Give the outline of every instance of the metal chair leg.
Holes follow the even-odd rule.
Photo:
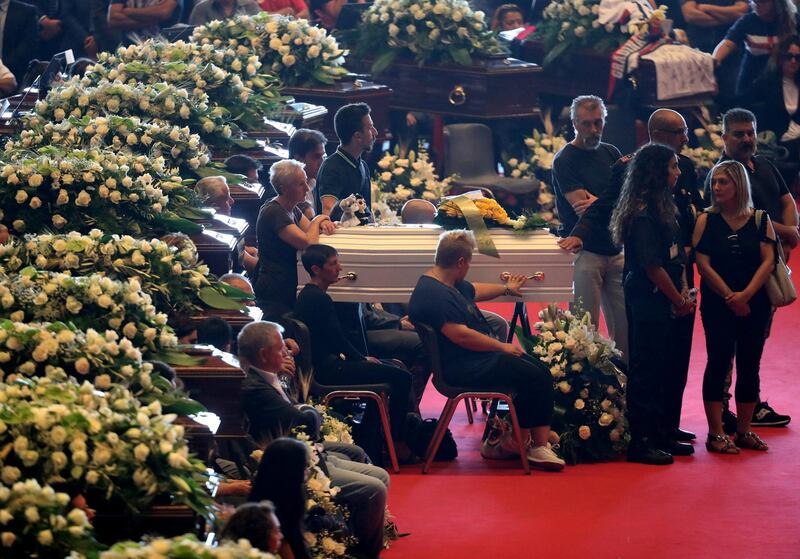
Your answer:
[[[520,452],[520,457],[523,469],[525,475],[530,475],[530,465],[527,458],[527,449],[522,437],[515,407],[511,399],[509,398],[505,400],[509,407],[509,415],[511,416],[513,432]]]
[[[474,423],[472,406],[470,404],[471,399],[465,397],[464,402],[467,414],[468,422],[471,426]]]
[[[440,417],[433,437],[427,449],[425,459],[422,470],[422,474],[427,474],[431,464],[433,461],[456,408],[461,398],[450,399],[447,401]]]

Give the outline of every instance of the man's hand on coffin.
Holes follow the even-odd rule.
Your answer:
[[[503,343],[501,351],[518,357],[522,356],[524,352],[521,348],[509,343]]]
[[[527,281],[527,276],[523,275],[511,275],[506,283],[507,294],[516,296],[517,297],[522,297],[521,289]]]
[[[405,330],[414,331],[415,329],[414,325],[410,321],[408,316],[406,315],[400,319],[400,328],[401,330]]]
[[[568,236],[558,241],[558,245],[563,249],[575,253],[579,252],[582,248],[583,244],[582,239],[576,236]]]
[[[582,216],[585,212],[598,198],[592,194],[587,192],[586,194],[586,198],[576,201],[572,203],[573,210],[575,211],[578,216]]]

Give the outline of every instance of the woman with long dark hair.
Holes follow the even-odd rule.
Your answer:
[[[311,559],[303,536],[306,501],[305,486],[306,473],[308,465],[308,449],[304,443],[291,438],[279,438],[270,443],[264,451],[249,499],[250,502],[271,501],[275,506],[277,515],[284,537],[284,541],[279,552],[282,559]]]
[[[759,399],[759,368],[772,308],[764,287],[774,266],[775,231],[766,212],[753,209],[748,172],[742,164],[732,159],[718,164],[711,170],[711,207],[698,217],[693,239],[698,267],[701,275],[701,314],[706,337],[708,360],[703,381],[703,398],[709,429],[706,445],[708,451],[723,454],[738,454],[741,447],[764,452],[769,446],[749,429],[754,409]],[[737,434],[735,443],[724,433],[722,423],[722,404],[725,378],[734,356],[736,363]]]
[[[673,463],[672,454],[692,454],[691,446],[675,441],[674,432],[665,414],[666,395],[672,390],[670,383],[678,383],[672,363],[677,359],[674,316],[684,316],[694,311],[694,302],[687,292],[685,272],[685,256],[672,192],[680,175],[677,156],[671,148],[658,144],[648,144],[637,151],[629,165],[618,203],[611,217],[610,228],[614,242],[625,246],[624,288],[629,326],[630,359],[627,392],[628,413],[632,438],[628,453],[628,461],[660,465]]]

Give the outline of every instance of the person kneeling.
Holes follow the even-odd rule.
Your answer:
[[[412,294],[409,305],[409,315],[412,322],[428,324],[437,331],[445,380],[456,385],[486,389],[501,387],[512,388],[516,395],[514,400],[523,439],[529,441],[527,455],[532,466],[550,470],[562,470],[565,462],[555,454],[548,442],[553,405],[552,384],[549,369],[537,360],[527,355],[517,346],[499,341],[490,335],[491,329],[474,302],[509,295],[521,296],[519,290],[527,279],[523,276],[512,276],[506,284],[473,284],[465,280],[476,244],[474,236],[471,231],[457,230],[443,233],[439,238],[434,267],[420,278]]]

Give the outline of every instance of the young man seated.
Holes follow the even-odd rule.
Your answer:
[[[302,264],[312,278],[298,295],[294,315],[307,325],[311,337],[312,357],[317,381],[324,385],[352,385],[382,383],[390,384],[389,412],[392,434],[399,459],[403,460],[411,458],[412,453],[404,441],[406,416],[409,410],[411,389],[411,374],[404,369],[386,364],[372,356],[366,356],[349,341],[338,320],[333,301],[326,292],[330,285],[337,282],[342,269],[338,261],[338,254],[334,248],[327,245],[314,244],[307,247],[302,256]]]
[[[548,442],[553,405],[553,388],[549,369],[539,361],[527,355],[517,346],[499,341],[490,335],[490,328],[475,302],[506,295],[520,296],[520,289],[526,281],[526,276],[512,276],[506,284],[473,284],[465,280],[476,244],[473,232],[462,230],[444,232],[440,237],[436,252],[434,267],[419,279],[409,303],[409,315],[412,322],[427,324],[437,331],[445,380],[453,385],[488,389],[500,387],[512,388],[516,394],[514,401],[523,440],[530,440],[526,455],[532,466],[548,470],[562,470],[565,462],[555,454]]]

